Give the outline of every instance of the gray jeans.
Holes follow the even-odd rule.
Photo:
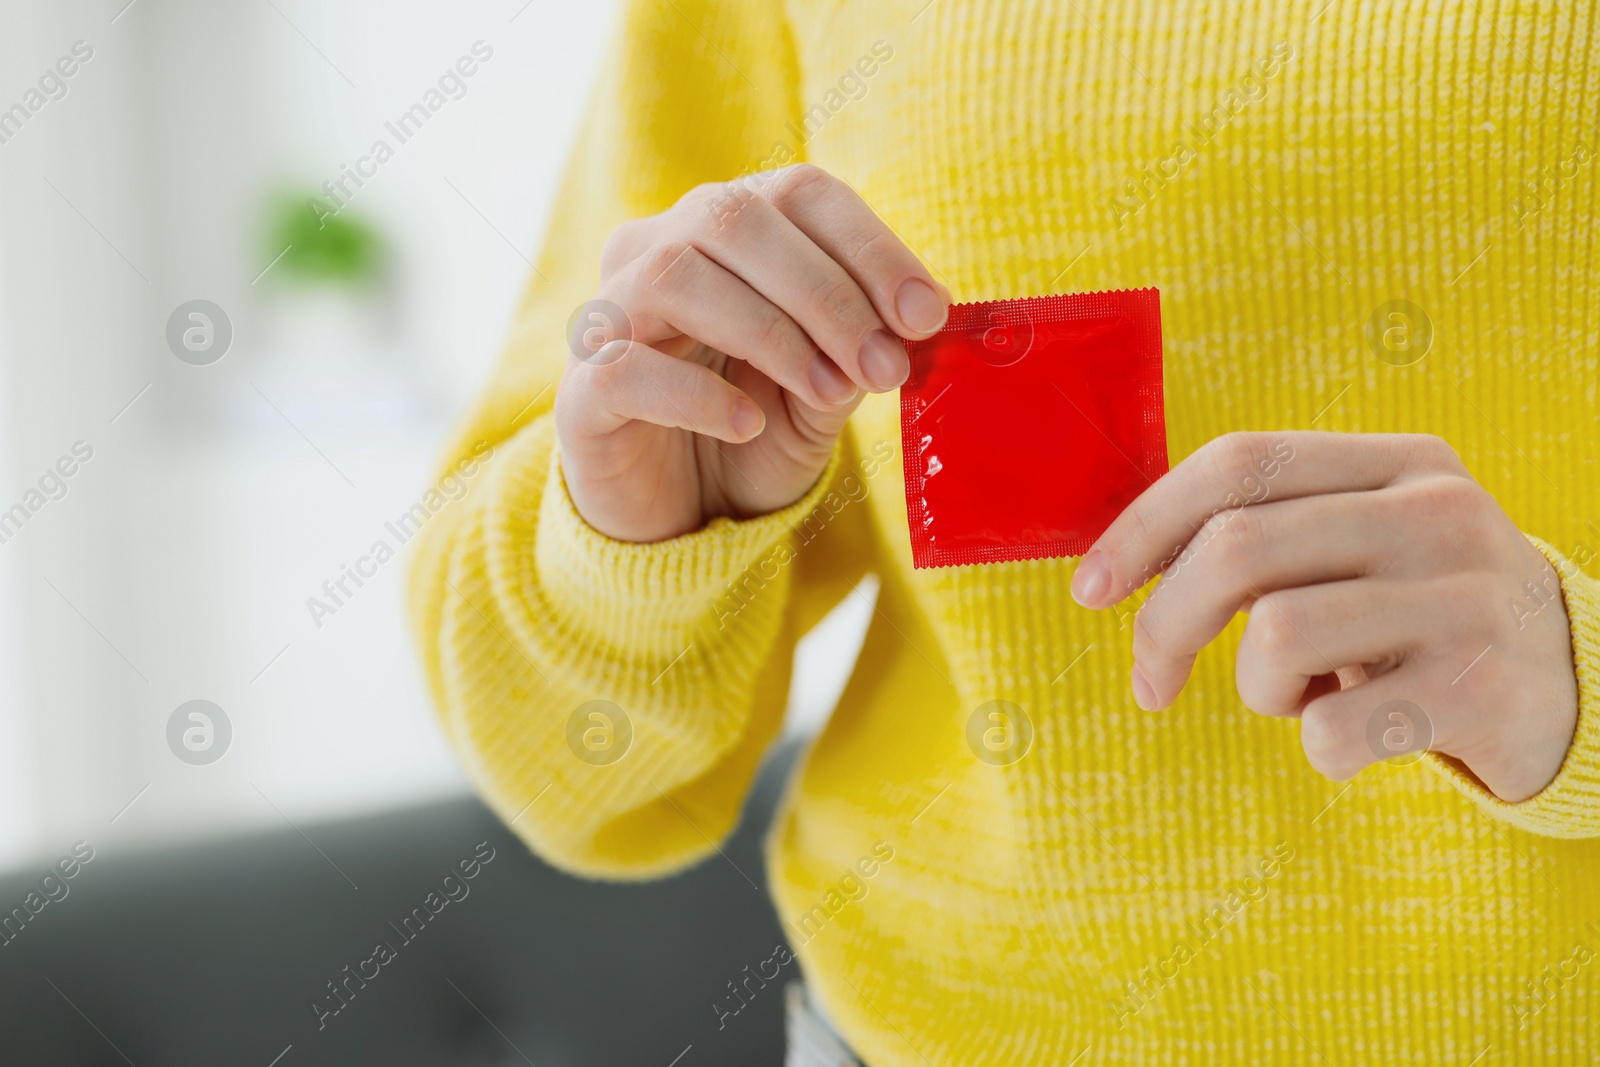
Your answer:
[[[809,994],[803,982],[796,981],[788,984],[785,989],[787,1044],[785,1067],[860,1067],[859,1063]]]

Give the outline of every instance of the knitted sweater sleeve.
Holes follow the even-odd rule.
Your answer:
[[[832,511],[842,474],[860,463],[848,432],[816,485],[792,507],[748,521],[715,520],[696,533],[644,546],[613,541],[585,524],[568,494],[557,457],[551,408],[566,353],[567,317],[594,293],[603,239],[621,221],[662,211],[692,187],[768,164],[794,112],[795,59],[780,5],[729,0],[629,0],[562,185],[546,243],[495,377],[446,456],[446,472],[467,480],[468,493],[440,508],[419,533],[408,573],[413,629],[443,727],[487,801],[537,853],[567,870],[595,877],[632,878],[664,873],[705,856],[730,832],[761,755],[782,721],[795,639],[866,570],[867,525],[862,506]]]
[[[1572,651],[1578,686],[1578,717],[1573,739],[1557,775],[1541,792],[1521,802],[1509,803],[1498,799],[1457,760],[1433,754],[1429,759],[1459,788],[1491,816],[1522,829],[1546,836],[1566,838],[1600,838],[1600,584],[1552,547],[1536,538],[1529,538],[1556,569],[1571,630]]]

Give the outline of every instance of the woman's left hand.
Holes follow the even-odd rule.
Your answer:
[[[1163,576],[1134,618],[1132,690],[1141,708],[1165,709],[1180,695],[1198,652],[1219,635],[1239,610],[1249,615],[1237,654],[1237,687],[1244,705],[1263,715],[1300,717],[1303,749],[1315,770],[1344,781],[1380,758],[1423,746],[1458,758],[1499,798],[1513,803],[1536,794],[1556,776],[1570,744],[1577,718],[1577,689],[1567,616],[1556,572],[1442,440],[1434,436],[1285,432],[1230,434],[1212,441],[1149,487],[1111,525],[1076,569],[1072,595],[1087,608],[1108,608],[1131,596],[1159,570]]]

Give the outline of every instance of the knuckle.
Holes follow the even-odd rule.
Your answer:
[[[780,309],[770,306],[761,313],[761,318],[756,328],[755,337],[756,347],[762,351],[776,351],[790,348],[794,339],[794,335],[788,317]]]
[[[1481,529],[1483,524],[1494,516],[1498,510],[1492,497],[1483,487],[1469,478],[1450,477],[1442,480],[1447,487],[1442,490],[1452,503],[1456,517],[1472,523]]]
[[[808,304],[816,314],[828,321],[855,327],[863,317],[854,283],[842,272],[820,281],[808,299]]]
[[[690,376],[672,390],[678,394],[685,411],[703,416],[715,407],[719,399],[718,392],[710,375],[695,374]]]
[[[1261,530],[1261,520],[1248,509],[1223,513],[1228,517],[1221,522],[1218,536],[1217,555],[1219,563],[1231,571],[1243,571],[1260,554],[1262,537]]]
[[[1453,553],[1480,548],[1491,534],[1496,507],[1487,491],[1469,478],[1453,477],[1439,477],[1418,481],[1411,489],[1408,504],[1413,515],[1428,519],[1443,550]]]
[[[1149,544],[1153,539],[1155,531],[1148,504],[1142,496],[1130,504],[1115,521],[1120,528],[1125,524],[1127,528],[1117,540],[1122,543],[1129,543],[1141,545]]]
[[[861,236],[853,242],[847,258],[854,263],[867,263],[886,259],[896,251],[891,233],[885,229],[877,229]]]
[[[1338,780],[1348,776],[1349,754],[1353,739],[1347,719],[1332,702],[1312,702],[1302,714],[1300,733],[1302,748],[1314,769],[1328,777]]]
[[[1235,680],[1236,690],[1243,706],[1261,716],[1279,716],[1285,711],[1279,706],[1279,702],[1260,681],[1246,671],[1244,661],[1236,663]]]
[[[1210,515],[1196,532],[1195,540],[1202,544],[1209,544],[1225,533],[1233,515],[1232,509],[1224,509],[1215,512]]]
[[[1294,651],[1302,640],[1303,621],[1295,616],[1304,614],[1293,597],[1280,593],[1270,593],[1256,602],[1251,610],[1247,630],[1253,631],[1255,644],[1265,656],[1272,658],[1283,657]]]
[[[694,208],[702,206],[713,206],[734,191],[732,183],[720,181],[698,183],[677,200],[677,206]]]
[[[582,405],[583,377],[580,369],[581,364],[574,360],[568,362],[559,381],[552,407],[559,423],[563,412],[569,412]]]
[[[1228,479],[1235,479],[1242,473],[1252,472],[1257,462],[1265,453],[1261,435],[1253,432],[1234,431],[1214,439],[1202,449],[1212,473]]]
[[[1188,542],[1173,544],[1167,539],[1172,535],[1160,526],[1149,504],[1141,497],[1126,507],[1102,536],[1096,547],[1106,555],[1111,566],[1118,596],[1127,597],[1159,575],[1165,580],[1168,567],[1179,567],[1187,560]]]
[[[822,193],[835,179],[819,166],[811,163],[798,163],[783,168],[775,172],[770,184],[769,199],[781,210],[785,212],[803,205]]]
[[[670,240],[653,244],[640,259],[640,281],[646,289],[672,290],[685,284],[690,269],[698,258],[698,254],[692,245],[682,241]]]
[[[742,186],[732,185],[721,194],[708,202],[706,210],[697,221],[696,231],[723,247],[742,239],[744,235],[758,226],[763,210],[771,210],[770,206]]]
[[[573,425],[586,414],[604,405],[605,399],[602,393],[602,384],[588,365],[576,360],[569,360],[558,386],[553,406],[557,430]]]
[[[1455,449],[1443,438],[1434,434],[1421,433],[1409,435],[1410,451],[1407,466],[1428,469],[1459,470],[1463,468]]]
[[[603,278],[615,272],[617,268],[628,261],[630,251],[634,243],[634,236],[638,228],[636,221],[628,221],[618,226],[607,237],[602,247],[601,256],[601,274]]]
[[[592,398],[608,402],[613,401],[620,397],[635,372],[634,362],[626,358],[626,352],[622,358],[603,365],[596,365],[584,362],[573,368],[574,380],[581,392],[588,394]]]
[[[1231,572],[1245,570],[1261,553],[1265,536],[1261,516],[1251,508],[1242,507],[1221,512],[1209,519],[1202,530],[1216,566]]]

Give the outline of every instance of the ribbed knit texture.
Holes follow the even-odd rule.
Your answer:
[[[872,1067],[932,1065],[1592,1063],[1600,1058],[1600,956],[1600,871],[1600,586],[1570,568],[1600,548],[1596,162],[1600,59],[1595,3],[1427,0],[1047,2],[1043,0],[629,0],[503,364],[451,453],[494,444],[488,472],[425,528],[411,574],[416,629],[442,720],[488,799],[537,852],[571,871],[613,879],[652,876],[716,854],[785,707],[794,641],[870,571],[883,579],[871,628],[844,698],[793,786],[770,842],[769,873],[778,908],[820,1001]],[[1149,716],[1129,696],[1131,614],[1081,611],[1069,599],[1070,559],[912,572],[905,520],[895,396],[864,402],[823,482],[791,510],[651,546],[615,544],[582,523],[560,477],[550,416],[569,313],[595,292],[603,237],[622,220],[663,210],[693,186],[797,156],[850,182],[964,301],[1148,286],[1161,289],[1171,461],[1240,428],[1428,432],[1444,436],[1508,513],[1563,570],[1581,692],[1578,735],[1556,782],[1525,804],[1501,804],[1446,759],[1376,766],[1338,786],[1308,768],[1293,721],[1261,719],[1240,706],[1232,679],[1238,624],[1204,655],[1174,708]],[[992,699],[1022,707],[1035,732],[1028,754],[1008,767],[980,761],[966,743],[969,716]],[[1376,309],[1397,299],[1425,308],[1434,336],[1422,361],[1399,367],[1378,358],[1365,333]],[[607,767],[577,759],[567,737],[573,711],[599,698],[627,711],[632,748]],[[828,95],[879,41],[893,56]],[[880,842],[893,856],[847,881]]]

